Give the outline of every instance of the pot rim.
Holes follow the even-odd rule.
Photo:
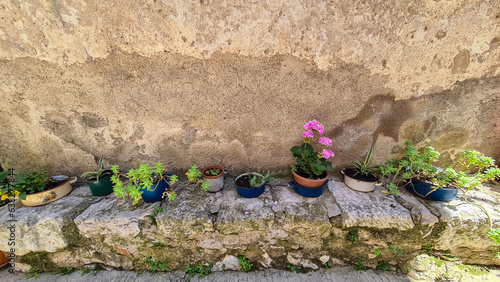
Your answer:
[[[318,182],[322,181],[326,181],[329,177],[329,174],[326,170],[326,174],[327,174],[324,178],[318,179],[311,179],[303,177],[298,174],[292,169],[292,171],[291,169],[293,175],[297,177],[299,177],[303,179],[306,179],[312,181],[318,181]]]
[[[210,166],[206,168],[202,171],[202,173],[203,177],[212,179],[221,177],[224,173],[225,172],[224,168],[223,168],[220,166]],[[221,170],[220,174],[219,174],[215,176],[209,176],[205,175],[205,172],[210,169],[214,169],[212,168],[216,168]]]
[[[410,183],[414,184],[410,181],[414,180],[430,185],[437,186],[430,183],[431,182],[421,180],[417,178],[412,178],[412,179],[408,181],[406,185],[410,184]],[[440,189],[444,189],[456,190],[460,189],[456,187],[451,187],[447,186],[445,187],[439,187],[435,190]]]
[[[373,173],[370,174],[378,178],[376,179],[378,180],[373,181],[369,181],[358,179],[352,176],[346,175],[344,171],[345,168],[341,170],[341,173],[345,176],[343,177],[347,177],[355,180],[358,181],[366,183],[377,183],[379,178],[379,176]],[[348,167],[351,168],[353,167]]]
[[[260,176],[264,177],[263,176],[263,175],[256,172],[251,172],[249,173],[245,173],[241,174],[237,177],[235,179],[235,185],[238,187],[236,188],[243,189],[256,189],[261,188],[261,187],[266,185],[266,183],[265,182],[262,186],[256,187],[252,187],[248,188],[240,186],[236,185],[236,182],[239,178],[245,176],[249,174],[252,174]]]
[[[70,182],[70,177],[65,175],[63,175],[67,177],[67,179],[62,183],[54,187],[43,191],[30,194],[26,194],[26,197],[39,194],[47,192],[59,188],[69,182]]]

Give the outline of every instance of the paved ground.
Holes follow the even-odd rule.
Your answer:
[[[334,267],[330,269],[314,271],[304,274],[280,270],[269,270],[253,272],[248,273],[228,271],[224,273],[218,272],[201,279],[197,277],[190,278],[190,282],[201,281],[234,282],[249,282],[253,281],[274,282],[288,282],[311,281],[317,282],[336,281],[370,281],[381,282],[404,281],[411,281],[404,275],[399,275],[394,272],[383,272],[370,270],[364,271],[355,271],[350,267]],[[92,273],[81,276],[81,271],[77,271],[69,275],[63,275],[51,273],[43,273],[37,278],[25,279],[22,273],[12,274],[4,270],[0,272],[0,281],[4,282],[25,281],[42,282],[65,281],[77,282],[82,281],[88,282],[95,281],[118,282],[131,282],[178,281],[188,281],[189,278],[183,272],[161,273],[148,273],[138,274],[128,271],[98,271],[95,277]]]

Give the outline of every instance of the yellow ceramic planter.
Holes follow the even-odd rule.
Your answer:
[[[37,206],[44,205],[57,200],[65,196],[71,192],[72,188],[71,184],[77,181],[76,177],[70,177],[62,175],[58,175],[53,177],[54,180],[60,180],[67,179],[63,183],[53,188],[40,192],[26,195],[26,200],[21,200],[22,204],[26,206]]]

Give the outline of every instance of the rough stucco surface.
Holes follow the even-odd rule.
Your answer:
[[[471,0],[443,1],[364,1],[241,1],[136,1],[125,5],[119,0],[99,1],[4,1],[0,2],[0,125],[0,165],[29,171],[43,169],[59,173],[78,173],[95,168],[95,158],[102,156],[109,162],[129,168],[143,162],[165,161],[174,169],[183,169],[194,163],[200,166],[219,164],[230,170],[260,167],[284,170],[292,161],[289,148],[300,143],[301,126],[310,119],[317,119],[326,126],[326,136],[334,139],[334,165],[346,164],[364,155],[372,142],[376,142],[374,160],[379,161],[398,153],[405,139],[411,139],[419,145],[433,145],[443,152],[444,161],[451,159],[462,149],[477,149],[488,155],[499,158],[500,113],[497,106],[500,94],[500,2]]]

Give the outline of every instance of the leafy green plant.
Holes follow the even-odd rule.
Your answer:
[[[166,261],[158,260],[154,260],[150,257],[146,257],[144,261],[149,264],[149,267],[150,271],[154,273],[156,271],[166,271],[170,272],[172,270],[167,268],[168,263]]]
[[[49,183],[54,182],[52,179],[47,177],[47,171],[43,171],[39,173],[35,172],[30,174],[20,176],[15,184],[14,190],[18,193],[18,197],[23,200],[25,200],[27,194],[31,194],[44,191],[46,190]]]
[[[304,143],[300,146],[295,146],[290,149],[296,161],[296,165],[292,166],[292,169],[297,172],[301,171],[304,174],[310,179],[318,179],[326,170],[333,170],[332,163],[327,160],[335,154],[332,151],[326,148],[332,145],[332,141],[326,137],[320,137],[317,142],[321,144],[321,151],[316,153],[312,144],[314,133],[318,133],[323,136],[324,126],[314,119],[305,124],[304,127],[307,131],[302,134],[304,138]]]
[[[135,270],[135,273],[139,275],[144,273],[143,272],[142,270],[141,270]]]
[[[253,266],[253,265],[249,260],[249,259],[244,256],[238,256],[238,261],[240,265],[240,269],[245,272],[246,272],[250,271]]]
[[[76,268],[70,267],[61,267],[60,269],[59,267],[58,274],[66,275],[69,275],[77,270]]]
[[[151,191],[155,190],[150,188],[161,181],[166,181],[169,185],[168,191],[164,192],[163,197],[168,197],[168,201],[173,201],[177,197],[172,185],[177,182],[178,179],[176,175],[169,176],[166,174],[166,170],[162,162],[158,162],[152,167],[147,164],[141,164],[138,169],[132,169],[125,175],[120,174],[118,165],[113,165],[111,168],[114,174],[110,179],[114,186],[114,193],[119,197],[126,199],[133,199],[133,205],[137,204],[140,199],[144,189]],[[124,183],[120,178],[125,178],[127,179]]]
[[[369,164],[370,163],[373,151],[373,145],[372,145],[369,150],[364,162],[362,163],[359,161],[355,161],[353,168],[357,171],[354,175],[360,174],[366,176],[371,175],[378,176],[375,172],[375,168],[371,168]]]
[[[347,238],[346,239],[351,242],[353,242],[357,240],[358,240],[359,236],[359,235],[358,231],[352,230],[350,230],[347,235]]]
[[[331,263],[328,262],[322,265],[324,267],[322,268],[329,269],[332,267]]]
[[[201,185],[201,190],[205,192],[207,192],[208,191],[210,187],[210,183],[205,181],[205,183],[204,181]]]
[[[16,190],[15,185],[12,184],[14,183],[10,183],[9,180],[10,172],[8,171],[3,171],[1,172],[0,173],[0,201],[2,201],[6,200],[11,197],[14,197],[19,195],[19,191]]]
[[[292,265],[288,264],[287,263],[287,267],[286,265],[287,269],[288,269],[292,272],[295,272],[296,271],[296,267]]]
[[[198,274],[198,277],[201,278],[205,277],[213,273],[212,271],[213,267],[213,264],[211,263],[207,266],[209,267],[205,267],[200,263],[196,265],[189,265],[189,263],[186,267],[186,272],[191,278]]]
[[[150,244],[152,244],[151,248],[154,249],[159,249],[164,248],[167,246],[163,243],[159,242],[153,242]]]
[[[377,264],[376,269],[378,270],[385,271],[389,271],[391,268],[388,262],[382,261],[378,261]]]
[[[374,253],[377,257],[378,256],[382,254],[381,250],[380,250],[377,248],[374,249]]]
[[[158,206],[154,206],[153,209],[153,214],[150,214],[150,216],[154,219],[156,219],[156,217],[158,214],[158,213],[163,211],[162,207]]]
[[[191,167],[186,174],[190,183],[198,183],[199,181],[202,176],[202,172],[200,171],[196,165],[192,165]]]
[[[81,177],[90,180],[94,180],[99,181],[99,180],[104,173],[104,170],[102,169],[103,165],[103,157],[101,157],[98,163],[98,167],[97,171],[92,171],[84,173]]]
[[[42,270],[38,268],[33,268],[33,267],[28,270],[28,271],[24,273],[24,275],[26,279],[29,279],[34,277],[36,280],[39,277],[42,272]]]
[[[354,264],[353,267],[354,270],[363,271],[367,270],[367,267],[363,265],[365,264],[362,262],[357,263],[359,264]]]
[[[208,176],[216,176],[220,174],[221,172],[222,171],[218,168],[211,168],[213,169],[209,169],[204,172],[205,175]]]

